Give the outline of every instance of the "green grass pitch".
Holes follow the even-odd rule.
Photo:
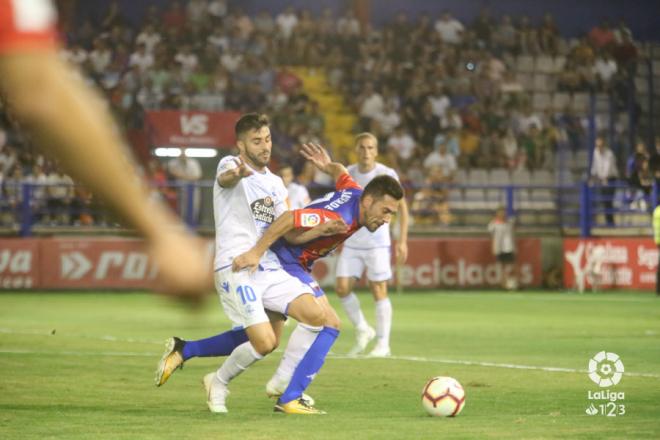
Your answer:
[[[153,386],[153,373],[167,337],[199,338],[227,329],[228,324],[216,299],[210,297],[201,311],[193,312],[154,295],[119,293],[6,293],[0,295],[0,439],[286,439],[589,438],[660,438],[660,299],[651,294],[627,293],[584,295],[542,292],[509,293],[489,292],[454,293],[408,292],[392,296],[394,315],[392,341],[393,359],[343,358],[353,343],[353,330],[348,322],[324,367],[309,390],[326,416],[289,416],[272,412],[273,402],[265,397],[264,385],[276,367],[283,347],[233,381],[226,416],[208,413],[200,378],[217,367],[222,359],[192,359],[162,389]],[[586,374],[589,359],[600,350],[618,353],[627,371],[612,391],[625,392],[625,416],[586,415],[588,392],[599,390]],[[466,389],[467,403],[457,418],[431,418],[421,408],[420,392],[426,380],[439,374],[457,378]],[[368,320],[373,323],[373,301],[365,294],[360,296]],[[331,301],[344,318],[334,294]],[[523,367],[558,367],[561,371]],[[283,346],[292,326],[287,327]]]

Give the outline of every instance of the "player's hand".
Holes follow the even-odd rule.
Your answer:
[[[176,231],[167,231],[158,236],[157,240],[149,245],[149,254],[158,268],[158,277],[156,283],[155,290],[166,295],[175,297],[198,304],[208,292],[212,290],[213,284],[211,257],[207,247],[202,240],[186,232]]]
[[[237,177],[241,178],[249,176],[253,173],[247,166],[243,160],[239,157],[235,158],[234,159],[235,164],[236,162],[237,167],[230,171],[235,171]]]
[[[261,256],[253,251],[248,251],[236,257],[235,257],[232,263],[232,271],[237,272],[246,269],[251,273],[255,272],[257,270]]]
[[[398,242],[396,248],[396,252],[397,262],[398,264],[402,264],[406,262],[408,255],[408,248],[407,243],[403,242]]]
[[[316,167],[321,171],[325,171],[326,167],[332,163],[332,160],[329,155],[326,149],[320,145],[315,143],[310,142],[302,144],[301,154],[308,160]]]
[[[347,233],[349,228],[347,224],[345,223],[343,219],[334,219],[320,225],[322,236],[330,236],[339,234],[343,234]]]

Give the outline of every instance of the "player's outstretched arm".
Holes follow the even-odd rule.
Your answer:
[[[332,161],[326,149],[320,145],[315,143],[306,143],[302,145],[301,154],[317,168],[321,171],[330,175],[335,182],[344,174],[348,173],[347,169],[340,163]]]
[[[222,173],[218,177],[218,184],[223,188],[231,188],[235,186],[243,177],[246,177],[252,174],[252,171],[248,168],[243,160],[239,157],[234,159],[234,163],[235,162],[237,166]]]
[[[55,49],[26,53],[1,54],[0,59],[0,93],[6,100],[9,110],[32,135],[37,144],[54,154],[68,173],[87,187],[100,199],[106,202],[124,221],[145,237],[155,263],[159,266],[162,284],[166,293],[189,297],[200,297],[212,284],[210,261],[201,242],[185,232],[182,223],[160,203],[150,202],[148,189],[136,172],[136,168],[120,137],[119,132],[101,100],[83,81],[79,74],[59,59]]]

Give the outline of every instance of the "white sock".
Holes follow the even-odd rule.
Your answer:
[[[391,326],[392,322],[392,306],[389,297],[375,302],[376,328],[377,343],[389,346]]]
[[[299,323],[291,334],[288,341],[287,346],[284,353],[277,370],[272,379],[283,384],[288,384],[294,372],[296,367],[317,337],[319,332],[324,328],[320,326],[317,327]]]
[[[341,302],[344,309],[350,320],[357,330],[363,330],[367,328],[368,324],[361,310],[360,306],[360,302],[357,296],[352,292],[345,297],[341,298]]]
[[[239,375],[251,365],[264,357],[256,351],[249,341],[237,346],[217,371],[216,376],[219,381],[227,386],[232,379]]]

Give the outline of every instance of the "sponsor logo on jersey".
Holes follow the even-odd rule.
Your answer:
[[[264,198],[256,200],[251,204],[251,209],[255,220],[270,224],[274,221],[275,217],[274,201],[272,197],[268,196]]]
[[[321,222],[321,217],[319,214],[311,213],[303,213],[301,216],[301,226],[304,227],[314,227],[320,224]]]

